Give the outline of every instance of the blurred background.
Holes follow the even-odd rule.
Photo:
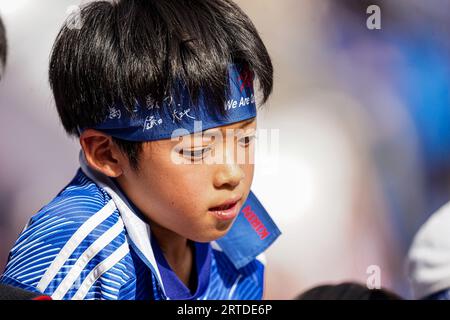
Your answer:
[[[313,286],[350,280],[366,283],[371,266],[379,267],[382,286],[409,298],[411,294],[405,268],[405,257],[417,228],[435,211],[450,199],[450,0],[386,0],[382,1],[348,0],[236,0],[253,20],[272,57],[275,69],[275,85],[273,95],[259,116],[259,128],[279,129],[279,144],[276,169],[257,164],[264,161],[264,154],[257,161],[253,189],[284,233],[267,252],[266,299],[290,299]],[[0,0],[0,12],[7,30],[9,45],[8,65],[0,86],[0,273],[4,268],[10,248],[30,217],[55,196],[73,177],[78,167],[79,142],[66,136],[58,120],[47,78],[48,59],[53,42],[72,5],[81,4],[74,0]],[[368,30],[366,8],[374,4],[381,8],[381,29]]]

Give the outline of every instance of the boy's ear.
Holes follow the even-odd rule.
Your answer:
[[[92,168],[110,177],[116,178],[122,175],[126,161],[125,157],[119,149],[117,145],[113,142],[112,137],[94,129],[87,129],[80,134],[80,143],[84,152],[88,165]]]

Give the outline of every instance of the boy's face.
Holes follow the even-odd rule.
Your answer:
[[[217,128],[204,131],[204,139],[197,141],[191,139],[194,135],[186,136],[182,139],[173,141],[169,139],[144,143],[142,153],[139,160],[139,169],[135,172],[129,165],[123,168],[123,173],[117,180],[130,199],[142,212],[150,222],[153,228],[159,228],[162,232],[174,233],[191,240],[201,242],[206,242],[214,240],[226,234],[246,199],[249,193],[254,171],[254,136],[256,129],[256,119],[248,120]],[[228,201],[237,202],[230,210],[223,212],[216,207]],[[207,138],[208,134],[215,135],[215,138]],[[217,139],[217,134],[221,134],[221,139]]]

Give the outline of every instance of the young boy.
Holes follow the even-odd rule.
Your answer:
[[[251,21],[235,4],[228,0],[123,0],[114,2],[93,2],[81,9],[81,29],[63,27],[56,40],[51,58],[49,76],[59,115],[66,132],[79,137],[81,167],[74,178],[52,201],[33,216],[12,250],[1,282],[49,295],[54,299],[262,299],[264,266],[258,257],[279,235],[279,231],[250,189],[253,175],[252,149],[256,122],[256,111],[253,80],[258,78],[264,103],[271,93],[273,72],[269,56]],[[244,155],[245,162],[235,160],[238,154]],[[227,129],[238,134],[229,135]]]

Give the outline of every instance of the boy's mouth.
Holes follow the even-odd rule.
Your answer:
[[[231,204],[225,205],[222,206],[214,207],[209,210],[213,211],[223,211],[229,209],[235,205],[235,203]]]
[[[238,212],[239,207],[238,205],[241,199],[241,198],[237,199],[235,198],[229,200],[218,206],[210,208],[209,211],[212,214],[217,218],[221,220],[229,220],[235,218],[239,212],[239,210]]]

